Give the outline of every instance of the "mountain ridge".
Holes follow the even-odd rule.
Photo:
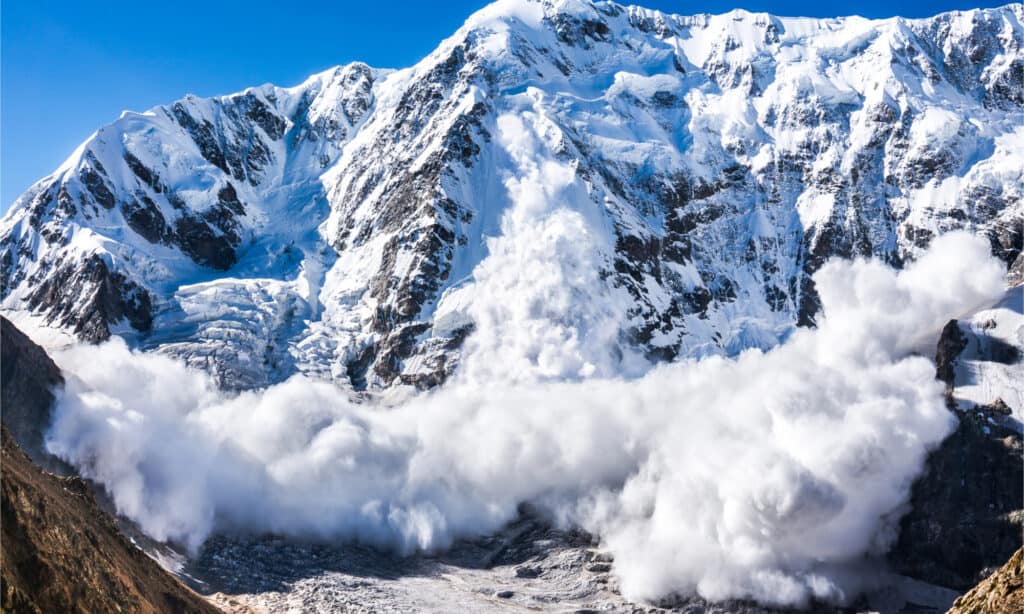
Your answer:
[[[986,234],[1004,262],[1020,269],[1024,133],[1013,121],[1024,107],[1024,6],[1016,4],[912,20],[779,18],[743,12],[685,17],[608,3],[501,1],[483,9],[416,66],[392,72],[354,63],[320,72],[294,88],[262,86],[211,99],[191,97],[140,114],[128,113],[89,139],[56,173],[29,188],[0,223],[3,307],[31,311],[94,342],[115,334],[213,372],[230,388],[260,387],[301,372],[358,389],[437,385],[455,373],[467,352],[475,356],[468,376],[534,380],[641,372],[652,362],[774,346],[796,325],[812,325],[818,305],[810,275],[829,257],[875,256],[899,265],[948,229],[969,228]],[[554,338],[565,350],[544,355]]]

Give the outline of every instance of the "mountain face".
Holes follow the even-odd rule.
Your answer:
[[[396,72],[356,63],[328,70],[293,88],[263,86],[230,96],[186,99],[139,114],[127,112],[87,140],[62,166],[19,198],[0,224],[3,308],[31,311],[91,342],[115,335],[213,372],[230,388],[260,387],[300,372],[364,390],[435,386],[450,376],[469,353],[462,376],[534,381],[629,373],[653,362],[775,345],[796,326],[813,326],[819,305],[810,275],[831,256],[875,256],[900,266],[945,231],[966,228],[989,237],[993,253],[1020,272],[1024,204],[1024,5],[950,13],[922,20],[798,19],[742,12],[684,17],[606,2],[502,0],[481,11],[419,64]]]

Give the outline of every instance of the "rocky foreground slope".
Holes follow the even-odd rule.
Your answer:
[[[956,600],[949,614],[1008,614],[1024,610],[1024,548],[1020,548],[1006,564],[966,594]]]
[[[810,275],[831,256],[874,255],[897,265],[912,258],[938,234],[961,227],[984,234],[1006,265],[1019,272],[1024,204],[1024,8],[1020,3],[918,19],[797,19],[735,11],[722,15],[677,16],[611,2],[503,0],[483,9],[416,66],[395,72],[355,63],[326,71],[291,89],[267,85],[210,100],[192,96],[142,113],[127,112],[83,143],[60,168],[21,196],[0,224],[0,291],[5,309],[29,310],[93,342],[117,334],[216,373],[229,388],[259,387],[300,371],[360,389],[436,385],[453,373],[471,331],[515,330],[514,338],[480,334],[466,349],[482,354],[478,377],[488,378],[487,365],[524,380],[621,374],[653,361],[773,346],[795,325],[812,325],[819,305]],[[563,353],[538,355],[546,335],[560,338]]]
[[[47,353],[7,319],[0,316],[0,407],[2,411],[3,423],[24,452],[36,463],[55,472],[66,473],[71,469],[45,450],[44,435],[51,422],[56,389],[64,383],[60,370]]]
[[[42,470],[33,460],[49,464],[45,450],[37,447],[31,459],[18,444],[32,446],[42,443],[41,434],[48,425],[55,384],[61,383],[60,372],[42,349],[29,340],[5,319],[0,318],[2,357],[2,452],[0,456],[0,585],[0,612],[16,614],[60,612],[109,612],[196,613],[217,612],[216,608],[180,583],[122,534],[114,520],[97,503],[89,485],[79,477],[60,477]]]
[[[2,559],[0,607],[4,613],[99,612],[205,613],[219,611],[201,597],[184,586],[120,533],[116,524],[96,503],[86,483],[75,477],[61,478],[43,471],[24,454],[4,427],[2,433]]]

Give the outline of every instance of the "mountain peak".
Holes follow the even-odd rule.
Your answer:
[[[463,352],[490,352],[492,368],[511,364],[523,379],[628,370],[647,362],[773,346],[798,324],[813,325],[818,306],[812,275],[831,256],[873,255],[892,263],[907,262],[944,231],[969,227],[989,237],[995,253],[1011,265],[1021,252],[1019,118],[1024,102],[1021,5],[921,20],[800,19],[742,12],[684,17],[606,2],[502,0],[480,10],[418,65],[395,72],[357,63],[327,69],[288,89],[266,85],[213,99],[193,97],[122,118],[95,133],[59,170],[27,191],[0,223],[0,259],[4,308],[36,312],[48,321],[98,340],[115,333],[212,371],[235,387],[260,386],[300,372],[371,390],[397,385],[434,386],[457,371]],[[572,354],[544,354],[542,337],[477,348],[472,332],[516,321],[529,331],[559,330]],[[492,299],[514,287],[526,310]],[[502,277],[501,271],[533,270],[533,284]]]

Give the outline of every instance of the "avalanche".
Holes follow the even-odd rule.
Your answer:
[[[636,379],[593,377],[584,381],[522,384],[518,370],[477,380],[473,362],[500,359],[514,366],[516,352],[534,352],[530,344],[506,348],[485,339],[471,345],[464,372],[443,387],[389,407],[350,401],[333,385],[297,376],[262,391],[226,395],[204,374],[163,356],[130,351],[120,339],[100,346],[77,345],[55,355],[67,378],[47,448],[105,487],[119,510],[158,540],[173,539],[197,548],[212,532],[238,530],[353,540],[409,551],[449,547],[454,539],[492,533],[514,518],[520,503],[531,502],[559,522],[591,530],[615,556],[615,570],[626,598],[645,600],[696,593],[709,599],[750,598],[766,604],[803,605],[812,599],[845,604],[879,578],[864,572],[863,558],[881,555],[891,546],[912,478],[920,472],[926,452],[948,434],[955,420],[945,407],[933,363],[912,353],[924,339],[934,339],[949,316],[989,304],[1003,293],[1003,265],[989,256],[987,242],[960,232],[939,238],[920,260],[899,273],[877,261],[831,261],[815,275],[826,313],[817,330],[799,330],[775,350],[663,365]],[[503,334],[512,333],[531,324],[511,318]]]

